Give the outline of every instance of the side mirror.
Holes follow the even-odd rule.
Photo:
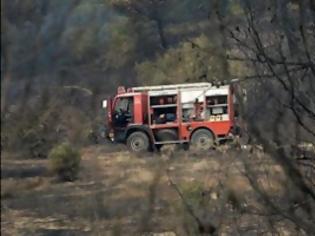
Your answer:
[[[107,100],[103,100],[102,102],[102,106],[103,108],[107,108]]]

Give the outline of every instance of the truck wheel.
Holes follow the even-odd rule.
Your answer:
[[[191,143],[192,147],[200,151],[206,151],[210,149],[214,144],[214,138],[212,134],[209,130],[205,129],[199,129],[193,133],[191,140]]]
[[[132,133],[127,139],[127,145],[130,150],[134,152],[144,152],[149,150],[150,145],[148,136],[145,133],[139,131]]]

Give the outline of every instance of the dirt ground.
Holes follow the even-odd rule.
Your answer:
[[[164,236],[187,235],[190,229],[195,228],[194,222],[186,211],[185,204],[177,191],[180,191],[192,207],[200,205],[200,196],[207,192],[212,199],[218,199],[217,193],[211,191],[224,177],[225,185],[234,191],[243,193],[250,190],[247,179],[240,175],[241,166],[237,155],[222,152],[214,151],[202,156],[195,153],[182,151],[171,153],[167,149],[158,154],[147,154],[140,156],[135,156],[120,146],[104,146],[100,145],[88,147],[82,150],[82,166],[78,180],[64,183],[56,181],[49,173],[47,160],[18,160],[11,158],[5,152],[2,156],[1,167],[2,172],[1,181],[1,235],[124,235],[157,235]],[[202,212],[195,208],[196,214],[202,216]],[[268,187],[276,189],[280,187],[273,184]],[[278,174],[282,171],[275,166],[275,170]]]

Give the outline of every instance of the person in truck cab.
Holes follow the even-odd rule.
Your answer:
[[[130,122],[132,122],[133,118],[133,99],[131,98],[121,98],[118,102],[115,109],[114,114],[115,123],[118,125],[123,126]]]

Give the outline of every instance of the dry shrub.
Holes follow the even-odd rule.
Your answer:
[[[78,150],[77,150],[67,143],[63,143],[55,147],[51,150],[49,154],[50,166],[52,173],[56,174],[60,180],[67,181],[72,181],[76,179],[79,171],[81,156]]]

